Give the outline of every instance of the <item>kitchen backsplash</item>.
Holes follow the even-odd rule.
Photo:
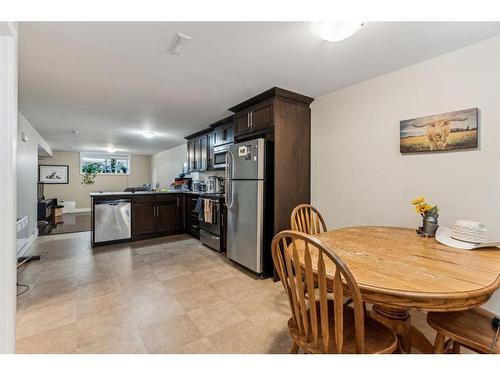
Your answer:
[[[224,170],[213,170],[215,171],[197,172],[193,172],[189,175],[193,180],[194,181],[205,181],[209,176],[213,176],[224,177]]]

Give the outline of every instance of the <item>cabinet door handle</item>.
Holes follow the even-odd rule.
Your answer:
[[[250,112],[250,125],[252,128],[253,124],[253,112]]]
[[[177,207],[179,207],[179,197],[177,197]]]
[[[249,129],[250,125],[250,111],[247,115],[247,126]]]

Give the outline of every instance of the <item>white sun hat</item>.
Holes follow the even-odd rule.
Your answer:
[[[451,228],[441,226],[437,229],[436,236],[436,240],[442,244],[455,248],[468,250],[489,247],[495,247],[500,246],[500,242],[487,242],[487,228],[485,224],[478,222],[463,220],[457,220]]]

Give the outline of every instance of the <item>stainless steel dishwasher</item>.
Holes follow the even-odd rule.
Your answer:
[[[96,201],[94,207],[94,244],[111,241],[126,240],[131,238],[131,199],[115,199],[113,200],[104,200]]]

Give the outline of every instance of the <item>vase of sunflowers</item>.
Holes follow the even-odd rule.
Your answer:
[[[417,229],[417,233],[422,236],[429,237],[434,237],[438,226],[438,207],[428,204],[423,197],[417,197],[410,202],[414,205],[415,211],[422,216],[423,220],[423,225]]]

